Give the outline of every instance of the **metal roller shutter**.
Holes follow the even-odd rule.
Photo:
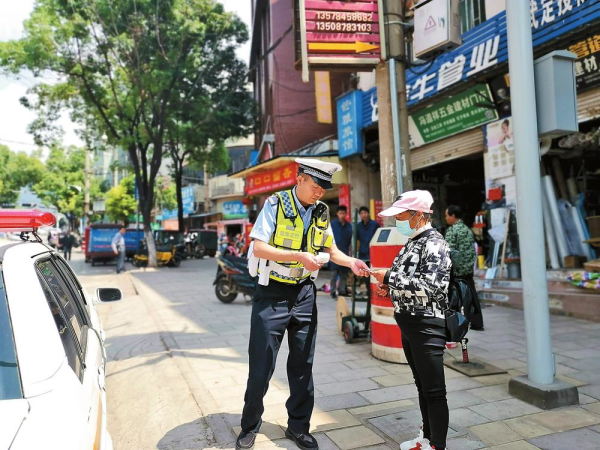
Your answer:
[[[580,123],[594,119],[600,116],[600,89],[594,89],[578,95],[578,119]]]
[[[421,169],[443,162],[482,152],[484,151],[485,145],[483,127],[479,127],[454,136],[417,148],[411,151],[411,163],[413,171]]]

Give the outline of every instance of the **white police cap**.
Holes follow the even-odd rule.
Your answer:
[[[301,158],[296,158],[295,162],[299,163],[299,172],[307,174],[320,186],[325,189],[330,189],[333,187],[331,182],[333,174],[342,170],[342,166],[336,163],[325,162],[317,159]]]

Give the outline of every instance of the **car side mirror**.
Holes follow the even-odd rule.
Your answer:
[[[109,302],[118,301],[122,299],[122,294],[120,289],[114,288],[99,288],[96,292],[96,296],[99,301],[104,302]]]

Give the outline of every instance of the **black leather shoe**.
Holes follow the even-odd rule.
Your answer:
[[[236,450],[250,450],[254,449],[256,437],[256,433],[250,432],[246,432],[242,431],[239,435],[236,442]]]
[[[285,433],[285,436],[289,439],[295,442],[298,447],[303,450],[318,450],[319,446],[317,441],[312,435],[308,433],[298,434],[294,432],[288,428]]]

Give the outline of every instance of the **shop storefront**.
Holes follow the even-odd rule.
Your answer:
[[[482,267],[495,268],[487,274],[492,277],[509,277],[509,269],[514,269],[519,259],[516,215],[507,211],[514,211],[516,203],[505,11],[463,35],[463,45],[434,59],[426,69],[407,72],[413,187],[431,190],[435,200],[434,224],[443,230],[446,227],[444,213],[449,204],[459,204],[465,212],[465,223],[472,225],[482,252]],[[600,214],[597,197],[590,192],[600,192],[600,185],[596,184],[596,172],[600,170],[598,162],[598,119],[600,117],[600,35],[584,31],[594,28],[584,26],[600,23],[600,5],[597,2],[573,2],[572,8],[560,8],[552,12],[552,17],[543,16],[541,5],[537,11],[533,9],[532,21],[534,51],[536,58],[554,50],[567,49],[576,54],[575,72],[577,77],[580,134],[542,142],[542,158],[545,173],[552,176],[552,183],[562,197],[576,206],[579,201],[586,209],[580,212],[580,219],[584,221],[590,214]],[[356,95],[362,98],[362,136],[364,157],[376,163],[379,160],[377,91],[375,87]],[[502,274],[496,268],[502,261],[512,264]],[[491,235],[496,236],[496,241],[507,242],[507,247],[498,249]],[[518,270],[510,270],[510,276],[518,276]]]

